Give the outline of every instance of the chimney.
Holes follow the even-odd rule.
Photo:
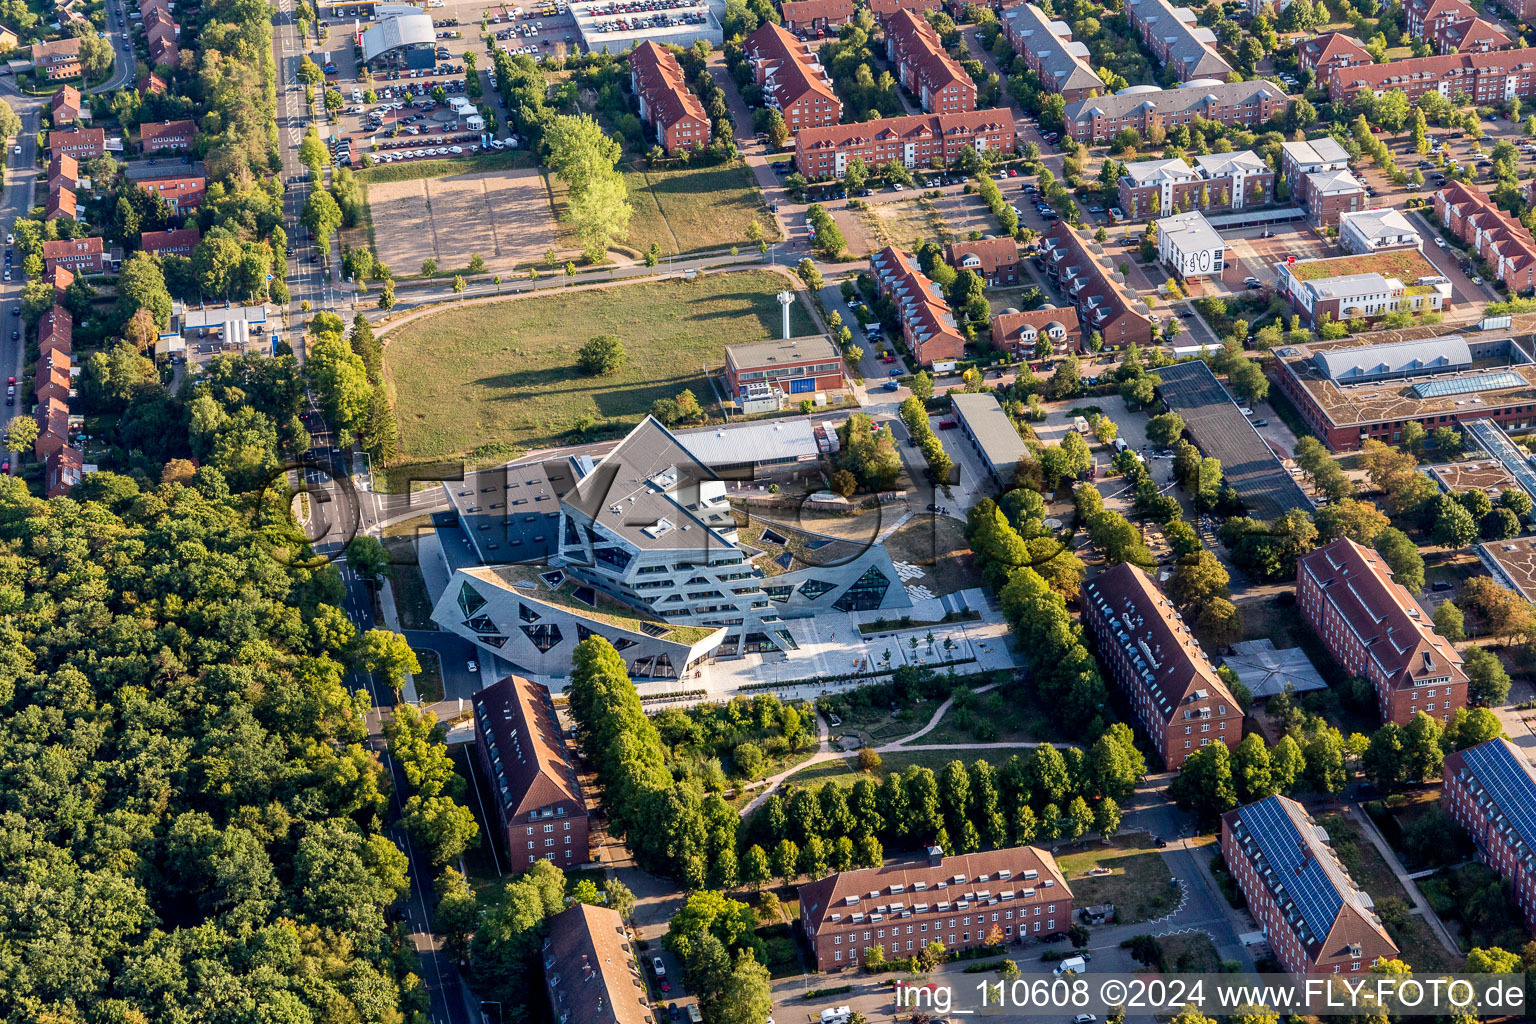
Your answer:
[[[930,866],[936,867],[941,865],[944,858],[944,854],[942,848],[936,845],[928,847],[928,856]]]

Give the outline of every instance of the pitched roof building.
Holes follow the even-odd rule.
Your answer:
[[[80,450],[64,444],[46,458],[44,468],[44,497],[51,498],[67,495],[70,490],[80,482],[83,477],[83,458]]]
[[[862,158],[872,169],[893,159],[909,168],[932,166],[935,160],[951,166],[968,146],[978,153],[1001,150],[1007,152],[1012,150],[1017,130],[1011,113],[1006,107],[945,114],[916,114],[850,124],[833,124],[803,129],[795,134],[796,165],[801,174],[813,179],[842,176],[853,158]]]
[[[1192,83],[1178,88],[1162,90],[1135,86],[1114,95],[1086,99],[1066,107],[1065,118],[1067,133],[1081,143],[1092,144],[1106,140],[1128,128],[1133,128],[1146,137],[1152,125],[1161,125],[1166,131],[1191,122],[1198,117],[1228,125],[1256,126],[1283,112],[1290,100],[1282,87],[1262,79],[1233,83],[1210,84]]]
[[[672,52],[646,40],[630,53],[630,65],[633,91],[637,99],[641,118],[655,127],[659,141],[669,154],[708,145],[711,135],[711,126],[701,102],[687,85],[681,68]]]
[[[31,56],[35,68],[42,73],[48,81],[60,81],[81,76],[80,40],[77,36],[58,40],[33,44],[31,48]]]
[[[1165,0],[1126,0],[1126,10],[1130,21],[1158,60],[1183,80],[1206,78],[1224,79],[1233,72],[1232,66],[1217,52],[1215,34],[1211,29],[1198,24],[1195,12],[1187,8],[1177,7]]]
[[[141,141],[141,148],[148,154],[166,151],[190,150],[198,132],[194,121],[188,120],[158,122],[140,125]]]
[[[61,127],[73,123],[84,115],[89,118],[89,112],[83,107],[81,93],[74,86],[64,85],[54,95],[50,102],[51,121],[55,127]]]
[[[1488,195],[1471,185],[1456,180],[1434,194],[1434,208],[1441,223],[1491,266],[1495,275],[1512,292],[1524,293],[1536,287],[1536,240],[1520,221],[1497,206]]]
[[[1062,95],[1069,104],[1103,91],[1105,85],[1089,64],[1090,54],[1085,44],[1073,40],[1070,26],[1064,21],[1053,19],[1032,3],[1024,3],[1009,10],[1003,20],[1004,30],[1010,45],[1037,75],[1044,88]]]
[[[924,274],[908,254],[889,246],[870,255],[871,271],[880,294],[896,305],[907,346],[921,365],[931,369],[936,361],[960,359],[964,352],[965,340],[957,325],[954,315],[939,286]]]
[[[541,952],[545,985],[556,1024],[653,1024],[653,1016],[636,963],[636,953],[619,914],[611,909],[576,902],[548,920],[548,933]]]
[[[1425,39],[1438,54],[1449,54],[1493,51],[1512,47],[1515,43],[1503,30],[1480,17],[1477,10],[1462,0],[1409,0],[1405,13],[1409,34]]]
[[[156,194],[169,206],[173,213],[184,213],[198,207],[205,196],[207,184],[206,178],[200,175],[186,175],[169,177],[137,179],[134,183],[139,187]]]
[[[60,218],[77,219],[78,211],[77,196],[71,188],[61,187],[50,191],[45,213],[45,220],[52,220]]]
[[[1006,943],[1066,929],[1071,922],[1073,893],[1051,853],[1039,848],[1022,846],[946,858],[938,847],[930,848],[926,859],[887,862],[880,867],[839,872],[799,887],[802,926],[820,972],[859,965],[866,950],[879,944],[887,960],[913,955],[935,938],[952,950],[984,946],[994,931]]]
[[[547,687],[513,674],[474,694],[473,701],[477,757],[493,791],[492,799],[513,868],[520,871],[542,858],[564,869],[589,862],[588,813],[575,771],[572,767]]]
[[[1118,272],[1110,267],[1102,246],[1086,239],[1064,222],[1056,221],[1045,233],[1036,261],[1065,292],[1075,306],[1084,335],[1100,334],[1104,349],[1119,350],[1130,344],[1145,346],[1152,342],[1153,328],[1150,313],[1133,292],[1118,280]]]
[[[819,29],[831,33],[841,26],[851,23],[855,10],[853,0],[784,0],[780,7],[785,28],[798,36],[813,34]]]
[[[77,127],[66,131],[51,131],[48,135],[48,148],[51,155],[66,154],[80,160],[94,159],[105,154],[105,130],[99,127],[89,128]]]
[[[1388,207],[1384,208],[1341,213],[1339,219],[1339,240],[1345,251],[1352,254],[1410,249],[1422,250],[1422,241],[1415,227],[1400,210]]]
[[[59,188],[74,188],[78,180],[78,162],[75,157],[64,154],[54,154],[50,159],[49,163],[47,184],[50,191]]]
[[[1314,37],[1303,42],[1298,49],[1298,64],[1300,68],[1313,70],[1317,83],[1325,83],[1330,73],[1336,68],[1343,68],[1374,63],[1374,59],[1357,38],[1341,32],[1329,32]]]
[[[1243,711],[1176,610],[1141,567],[1122,562],[1086,582],[1083,588],[1084,621],[1095,639],[1103,665],[1126,696],[1138,720],[1168,770],[1176,770],[1192,752],[1216,742],[1234,748],[1242,738]]]
[[[944,0],[870,0],[869,7],[878,24],[883,25],[893,16],[901,11],[909,11],[920,14],[944,10]]]
[[[1012,238],[1002,237],[948,243],[944,248],[945,261],[958,270],[967,269],[977,274],[990,287],[1018,284],[1020,259],[1018,245]]]
[[[141,233],[140,247],[142,251],[162,255],[176,255],[189,257],[200,240],[200,231],[195,227],[146,232]]]
[[[1336,68],[1329,75],[1326,85],[1330,100],[1347,103],[1364,90],[1378,93],[1401,90],[1412,103],[1428,91],[1438,91],[1444,95],[1465,94],[1473,104],[1482,105],[1501,103],[1514,96],[1529,100],[1536,92],[1536,50],[1517,48],[1489,52],[1457,53],[1399,60],[1387,64]]]
[[[48,241],[43,242],[43,254],[46,270],[51,271],[56,267],[63,266],[75,273],[100,273],[108,266],[102,237],[90,236],[85,238]]]
[[[1461,657],[1452,644],[1438,634],[1412,595],[1394,580],[1381,555],[1345,537],[1313,550],[1298,560],[1297,599],[1305,618],[1346,672],[1365,677],[1374,687],[1382,720],[1407,725],[1420,710],[1444,723],[1467,702],[1467,680]]]
[[[1471,835],[1481,858],[1499,875],[1509,880],[1528,927],[1536,930],[1536,770],[1520,748],[1503,736],[1447,755],[1444,760],[1442,806]]]
[[[1015,358],[1032,360],[1037,364],[1043,360],[1037,353],[1037,346],[1042,335],[1050,346],[1049,358],[1082,352],[1084,343],[1076,311],[1070,307],[1047,306],[1036,310],[1024,311],[1008,308],[993,316],[991,323],[991,340],[994,348],[1009,354]]]
[[[1231,810],[1222,816],[1221,848],[1227,863],[1280,963],[1292,974],[1357,973],[1367,971],[1378,958],[1396,959],[1398,949],[1375,914],[1371,897],[1358,889],[1332,849],[1326,834],[1293,799],[1277,795]]]
[[[744,44],[745,52],[753,67],[756,82],[763,92],[764,104],[779,111],[792,134],[814,126],[837,124],[841,116],[841,104],[833,91],[828,75],[812,52],[781,26],[767,22],[748,36]]]
[[[973,110],[976,106],[976,86],[970,77],[946,51],[937,33],[923,16],[908,10],[895,12],[885,23],[886,56],[897,68],[900,82],[919,98],[923,111],[931,113],[950,113]]]

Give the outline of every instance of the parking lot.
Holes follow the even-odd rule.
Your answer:
[[[1342,255],[1338,246],[1319,237],[1307,226],[1298,222],[1269,228],[1251,228],[1221,234],[1231,250],[1231,262],[1241,263],[1244,276],[1256,277],[1265,287],[1274,287],[1277,275],[1274,265],[1285,261],[1288,256],[1294,256],[1298,261]],[[1271,237],[1263,237],[1267,230]]]

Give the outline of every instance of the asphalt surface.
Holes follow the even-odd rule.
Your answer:
[[[15,221],[29,213],[38,171],[36,165],[37,153],[36,136],[40,126],[40,112],[46,101],[42,98],[22,95],[15,90],[13,78],[0,80],[0,93],[21,119],[23,127],[17,139],[7,140],[5,156],[5,184],[0,203],[0,214],[7,232]],[[21,319],[9,311],[19,305],[23,283],[18,259],[12,281],[0,282],[0,363],[6,376],[15,376],[19,381],[25,378],[26,337],[11,339],[11,331],[21,331]]]

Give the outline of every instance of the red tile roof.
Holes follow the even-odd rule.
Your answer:
[[[884,21],[900,11],[906,10],[919,12],[942,11],[944,6],[943,0],[870,0],[870,10],[877,20]]]
[[[649,118],[664,130],[684,119],[690,117],[707,126],[709,122],[705,111],[697,96],[688,88],[681,68],[673,54],[649,40],[634,48],[630,56],[630,67]]]
[[[549,920],[547,937],[541,954],[546,985],[556,1019],[575,1024],[649,1024],[653,1019],[645,988],[635,968],[635,953],[619,914],[608,908],[575,903]]]
[[[745,43],[746,53],[756,60],[765,61],[773,66],[771,91],[780,109],[784,109],[812,95],[824,97],[840,111],[840,103],[816,60],[807,47],[779,25],[768,23],[761,26],[748,37]]]
[[[990,323],[993,346],[1001,350],[1018,341],[1019,332],[1027,326],[1037,334],[1045,330],[1051,323],[1059,323],[1067,333],[1070,350],[1081,349],[1081,330],[1076,310],[1069,306],[1024,311],[1006,312],[995,315]]]
[[[57,153],[51,156],[49,164],[48,177],[51,186],[56,181],[72,188],[78,177],[78,160],[74,156],[62,153]]]
[[[49,498],[62,496],[79,483],[83,476],[83,458],[81,452],[72,447],[65,445],[47,457],[45,461],[45,496]]]
[[[928,367],[937,358],[955,358],[964,349],[964,337],[958,329],[953,312],[938,286],[924,274],[906,253],[889,246],[870,256],[872,271],[882,294],[888,294],[895,303],[905,332],[914,341],[919,362]]]
[[[76,193],[69,187],[59,187],[50,191],[46,208],[45,219],[50,220],[62,217],[77,219],[78,207]]]
[[[848,22],[856,11],[852,0],[782,0],[781,9],[784,22],[788,24],[807,25],[819,20],[824,20],[834,25]]]
[[[1391,571],[1378,553],[1345,537],[1305,554],[1298,562],[1298,573],[1310,574],[1318,583],[1324,596],[1365,645],[1371,658],[1396,688],[1415,685],[1414,676],[1450,676],[1453,682],[1466,682],[1461,658],[1455,647],[1437,633],[1412,595],[1392,579]]]
[[[1089,249],[1084,239],[1064,221],[1055,221],[1044,237],[1044,258],[1059,269],[1061,285],[1080,310],[1084,332],[1100,331],[1124,314],[1150,322],[1148,315],[1133,307],[1132,303],[1140,301],[1109,278],[1109,268],[1101,261],[1102,257]]]
[[[1004,107],[938,114],[916,114],[848,124],[836,124],[805,128],[796,133],[796,144],[810,151],[824,148],[839,149],[873,140],[908,139],[1003,130],[1010,142],[1014,133],[1014,122],[1010,111]]]
[[[196,227],[146,232],[141,233],[140,249],[146,252],[157,252],[181,249],[190,249],[200,242],[200,232]]]
[[[190,120],[180,120],[160,123],[146,123],[141,126],[141,145],[145,152],[152,152],[160,148],[180,148],[190,144],[196,137],[197,130],[194,122]]]
[[[945,50],[939,36],[923,15],[905,8],[892,15],[886,23],[886,37],[894,42],[898,61],[913,67],[919,77],[919,83],[935,93],[954,83],[961,83],[970,89],[975,86],[969,76]]]
[[[78,89],[68,85],[63,85],[54,95],[50,102],[51,111],[55,125],[61,125],[72,121],[78,117],[81,111],[82,97]]]
[[[585,805],[563,740],[548,689],[524,677],[512,675],[476,693],[473,698],[477,731],[491,737],[499,754],[502,769],[491,783],[503,802],[509,822],[538,809],[564,806],[569,817],[585,813]]]
[[[90,236],[85,238],[48,241],[43,242],[43,255],[45,259],[58,259],[80,254],[92,255],[105,253],[102,237]]]
[[[944,252],[946,262],[961,270],[966,256],[975,256],[980,265],[970,269],[987,278],[1001,267],[1017,265],[1020,261],[1018,246],[1013,239],[1007,237],[964,241],[946,244]]]
[[[1300,65],[1314,70],[1338,60],[1346,59],[1351,64],[1374,64],[1374,59],[1357,38],[1341,32],[1328,32],[1305,41],[1299,48],[1298,55]]]
[[[59,152],[61,147],[88,147],[96,149],[105,148],[105,129],[97,127],[77,127],[66,131],[50,131],[48,137],[48,147],[51,152]]]
[[[1440,83],[1472,93],[1479,75],[1513,73],[1516,69],[1536,64],[1536,48],[1521,48],[1481,53],[1459,53],[1399,60],[1379,65],[1375,64],[1335,69],[1329,77],[1330,98],[1350,97],[1364,89],[1386,91],[1407,83]]]

